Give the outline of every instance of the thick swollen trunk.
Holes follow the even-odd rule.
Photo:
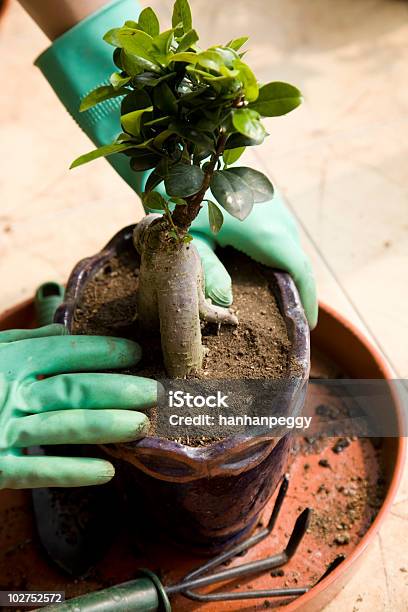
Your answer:
[[[169,239],[161,215],[148,215],[137,226],[134,238],[135,245],[141,257],[138,297],[138,319],[143,330],[148,333],[160,330],[162,351],[166,369],[169,376],[175,378],[182,378],[201,369],[203,358],[200,320],[236,325],[238,321],[229,310],[214,306],[205,300],[203,272],[200,259],[193,244],[178,243]]]

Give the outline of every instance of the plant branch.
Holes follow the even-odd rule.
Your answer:
[[[185,198],[187,205],[183,206],[176,206],[172,216],[173,223],[183,232],[187,232],[191,224],[197,216],[199,212],[206,193],[211,183],[212,178],[220,158],[223,154],[228,136],[223,131],[218,140],[216,150],[211,159],[206,166],[203,183],[199,192],[188,198]]]

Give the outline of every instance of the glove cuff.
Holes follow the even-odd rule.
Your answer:
[[[113,141],[121,131],[119,116],[120,98],[108,100],[84,112],[79,112],[81,100],[91,91],[99,86],[109,84],[108,78],[116,69],[113,60],[113,48],[103,40],[104,34],[113,27],[122,25],[126,19],[136,19],[141,9],[135,0],[114,0],[101,9],[83,20],[56,40],[53,44],[38,57],[34,64],[41,70],[62,103],[77,123],[98,147]],[[129,166],[129,160],[123,156],[113,156],[110,161],[115,168],[130,185],[136,188],[137,178]]]

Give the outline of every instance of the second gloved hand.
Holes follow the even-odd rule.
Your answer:
[[[211,232],[208,220],[207,207],[206,203],[192,226],[191,233],[194,237],[194,243],[200,254],[205,272],[206,295],[219,305],[228,306],[232,303],[232,293],[231,280],[226,270],[213,251],[217,245],[224,247],[231,246],[247,255],[259,263],[288,272],[296,284],[311,330],[317,325],[318,309],[316,286],[310,261],[302,247],[295,220],[279,194],[275,193],[273,200],[256,205],[247,219],[240,221],[225,212],[223,226],[216,236]],[[207,197],[212,197],[210,192]]]
[[[153,380],[118,374],[102,374],[96,372],[108,369],[121,369],[134,366],[140,360],[141,348],[130,340],[92,336],[67,336],[62,325],[51,325],[33,330],[13,330],[0,333],[0,488],[70,487],[103,484],[113,477],[114,469],[111,463],[102,459],[40,456],[24,456],[24,448],[40,445],[118,443],[137,439],[146,435],[149,427],[149,419],[140,411],[157,404],[157,383]],[[48,376],[40,381],[38,376]]]

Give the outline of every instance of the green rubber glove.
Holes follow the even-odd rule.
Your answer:
[[[55,324],[33,330],[16,330],[0,332],[0,489],[7,488],[69,487],[102,484],[108,482],[114,475],[114,468],[108,461],[90,458],[24,456],[24,449],[32,446],[64,444],[100,444],[130,441],[145,436],[149,426],[148,418],[138,410],[154,406],[157,402],[157,383],[153,380],[118,374],[102,374],[96,372],[108,369],[121,369],[135,365],[140,359],[141,351],[138,345],[128,340],[93,336],[67,336],[64,326]],[[37,380],[45,375],[45,379]]]
[[[122,25],[126,19],[137,19],[140,8],[135,0],[114,0],[102,9],[81,22],[58,39],[35,61],[64,105],[79,125],[97,146],[111,143],[121,131],[119,116],[120,98],[110,100],[79,114],[80,101],[93,89],[108,82],[107,76],[116,70],[113,63],[111,47],[103,41],[103,35],[111,28]],[[240,222],[226,214],[223,228],[214,241],[204,209],[192,228],[196,246],[202,259],[205,275],[207,296],[220,305],[226,306],[232,303],[231,280],[226,270],[213,252],[216,244],[233,246],[260,262],[289,272],[295,280],[311,329],[317,323],[317,301],[315,284],[309,261],[301,246],[293,218],[280,199],[276,198],[272,203],[257,205],[247,220]],[[149,172],[136,173],[131,170],[128,157],[121,155],[109,156],[109,161],[127,183],[139,194],[143,191]]]
[[[207,204],[201,211],[193,225],[193,235],[197,238],[201,235],[211,241],[211,246],[215,243],[223,247],[232,246],[257,261],[265,265],[287,271],[292,277],[296,284],[311,330],[317,325],[318,311],[316,285],[310,261],[302,248],[298,230],[294,218],[286,206],[280,194],[275,192],[273,200],[265,203],[256,204],[251,214],[244,221],[240,221],[228,214],[224,214],[224,223],[219,233],[214,237],[209,227],[208,221]],[[209,270],[209,280],[212,287],[211,291],[215,298],[227,305],[233,301],[222,271],[214,263]]]

